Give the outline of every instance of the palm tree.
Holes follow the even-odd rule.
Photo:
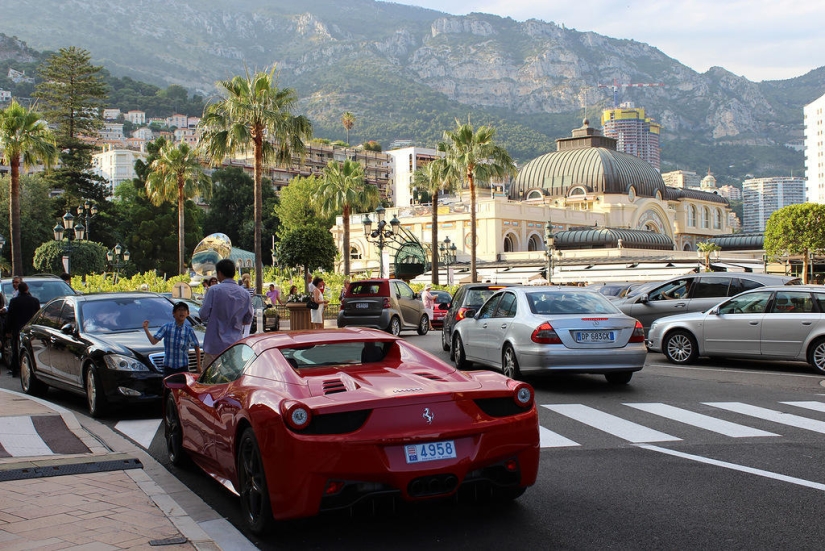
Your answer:
[[[345,112],[342,118],[342,123],[346,130],[346,137],[347,145],[349,145],[349,132],[353,127],[355,123],[355,116],[350,112]]]
[[[178,274],[183,274],[185,270],[185,254],[184,205],[186,200],[199,196],[208,199],[211,194],[211,181],[204,173],[203,168],[195,151],[187,143],[181,143],[176,146],[170,142],[166,142],[162,146],[156,159],[151,163],[149,168],[150,172],[146,181],[146,192],[152,203],[157,206],[165,202],[177,202],[178,210]]]
[[[264,163],[274,163],[287,166],[291,163],[293,154],[303,155],[306,142],[312,137],[312,125],[305,116],[296,116],[291,113],[297,103],[297,93],[291,88],[278,88],[274,68],[269,72],[259,72],[254,75],[236,76],[230,80],[217,82],[225,98],[208,106],[200,123],[202,132],[200,143],[205,155],[214,163],[221,163],[226,156],[251,151],[254,159],[254,247],[256,279],[255,284],[256,293],[261,294],[263,273],[262,258],[262,180]]]
[[[477,272],[476,268],[477,258],[476,197],[476,183],[488,182],[492,179],[515,175],[516,169],[514,162],[505,149],[492,142],[496,131],[492,127],[482,126],[476,130],[469,121],[465,125],[456,119],[456,128],[451,131],[444,131],[444,142],[438,146],[446,153],[445,161],[452,170],[466,177],[470,193],[471,253],[471,282],[477,282]]]
[[[21,244],[20,166],[22,160],[25,168],[43,162],[48,168],[56,161],[58,154],[54,136],[39,113],[25,108],[13,100],[7,108],[0,111],[0,147],[3,161],[10,166],[11,180],[9,191],[9,216],[12,267],[12,275],[23,275],[23,266]]]
[[[320,203],[322,214],[327,215],[342,213],[343,223],[343,239],[344,275],[348,276],[350,272],[350,218],[352,213],[361,209],[372,209],[380,203],[378,188],[374,185],[366,183],[363,167],[360,163],[348,159],[341,163],[334,160],[328,162],[324,170],[324,179],[319,188],[318,199]]]
[[[432,225],[431,240],[432,244],[431,257],[432,284],[439,285],[438,230],[438,204],[439,192],[451,189],[457,179],[444,158],[437,158],[417,170],[413,174],[412,186],[419,190],[423,190],[429,193],[432,199]]]
[[[712,271],[710,263],[710,257],[713,252],[720,251],[721,247],[717,244],[713,242],[708,241],[706,242],[701,242],[697,244],[697,250],[703,253],[705,262],[705,267],[707,272]]]

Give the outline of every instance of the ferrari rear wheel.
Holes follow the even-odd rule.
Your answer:
[[[502,373],[507,377],[517,380],[520,378],[520,372],[517,358],[514,350],[512,346],[506,345],[502,354]]]
[[[241,509],[246,525],[250,531],[258,535],[265,535],[272,527],[273,519],[266,478],[260,451],[254,432],[250,427],[243,432],[238,448],[237,465]]]
[[[181,467],[188,465],[188,456],[182,445],[183,435],[178,409],[173,396],[170,392],[166,399],[164,418],[164,432],[167,449],[167,455],[171,463],[176,466]]]

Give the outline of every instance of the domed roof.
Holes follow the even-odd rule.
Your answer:
[[[545,154],[529,162],[522,168],[510,190],[510,198],[515,199],[521,196],[526,196],[530,190],[543,189],[549,196],[564,196],[573,188],[579,186],[584,187],[589,193],[604,194],[627,194],[632,185],[635,189],[636,195],[640,197],[655,197],[658,190],[663,197],[666,192],[666,187],[661,176],[652,165],[635,156],[604,147],[580,147]]]
[[[701,189],[716,189],[717,185],[717,181],[714,176],[713,177],[710,173],[702,179],[700,185]]]

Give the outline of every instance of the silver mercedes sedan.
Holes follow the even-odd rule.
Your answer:
[[[654,321],[650,328],[647,345],[651,351],[664,353],[669,361],[676,364],[692,364],[699,356],[751,359],[763,359],[807,361],[817,372],[825,374],[825,286],[794,286],[790,287],[764,287],[745,292],[724,301],[706,311],[667,317]]]
[[[508,287],[495,293],[475,312],[468,312],[467,317],[456,324],[449,353],[459,370],[474,362],[500,370],[509,377],[516,379],[526,375],[554,372],[603,374],[610,384],[627,384],[633,373],[642,369],[646,355],[643,329],[640,322],[624,314],[606,298],[597,292],[581,287]]]

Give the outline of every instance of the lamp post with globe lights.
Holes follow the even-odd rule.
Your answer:
[[[375,211],[377,219],[377,228],[373,231],[372,226],[373,222],[368,215],[365,215],[362,220],[365,236],[368,242],[377,245],[379,252],[379,265],[380,277],[385,277],[383,263],[383,251],[388,240],[393,239],[397,234],[401,222],[394,216],[388,223],[385,219],[385,209],[380,206]]]

